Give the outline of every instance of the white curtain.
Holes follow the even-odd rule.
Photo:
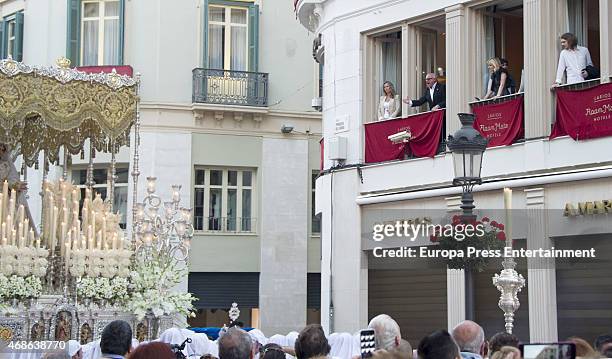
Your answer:
[[[104,65],[119,65],[119,36],[120,38],[119,29],[119,19],[113,19],[111,20],[104,20]]]
[[[585,40],[583,28],[584,28],[583,21],[583,0],[567,0],[568,12],[567,10],[569,32],[573,33],[578,39],[578,44],[585,46]]]
[[[248,50],[247,33],[247,11],[240,9],[232,9],[231,12],[231,56],[231,70],[240,71],[246,71],[247,69]],[[246,26],[234,26],[234,24],[243,24]]]
[[[482,64],[484,70],[483,73],[483,88],[486,95],[488,88],[488,83],[490,75],[487,66],[487,60],[491,58],[495,57],[495,37],[494,18],[490,16],[483,16],[484,25],[485,55],[485,59],[483,59]]]
[[[225,35],[224,30],[224,26],[219,24],[211,24],[209,26],[209,36],[208,43],[209,41],[208,56],[208,68],[215,69],[224,69],[224,39]],[[217,7],[209,7],[209,22],[223,22],[225,17],[224,15],[225,9]]]
[[[391,41],[386,41],[382,42],[382,60],[381,79],[380,90],[382,96],[382,84],[386,81],[392,81],[397,94],[401,88],[401,45],[399,40],[393,40]]]
[[[83,28],[83,47],[82,51],[83,53],[82,66],[98,65],[98,31],[99,21],[85,21]]]

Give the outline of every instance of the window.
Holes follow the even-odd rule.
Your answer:
[[[320,217],[316,215],[315,206],[315,197],[316,199],[315,192],[316,180],[319,174],[319,170],[312,172],[311,181],[311,234],[321,234],[321,221]]]
[[[209,5],[207,5],[205,14],[207,34],[205,36],[205,57],[206,67],[210,69],[257,72],[258,24],[259,7],[253,4],[246,6],[233,6],[222,4],[218,4],[211,0]],[[208,4],[209,0],[204,2]]]
[[[227,232],[255,232],[255,225],[252,211],[253,207],[254,171],[238,169],[195,169],[195,181],[194,226],[195,230]]]
[[[126,229],[127,217],[128,178],[128,166],[116,166],[116,174],[117,178],[115,184],[113,204],[113,212],[119,212],[121,216],[119,223],[122,229]],[[104,201],[107,197],[110,187],[109,178],[109,169],[105,168],[95,168],[93,172],[93,181],[96,183],[93,185],[94,193],[99,193]],[[80,207],[81,209],[85,196],[85,190],[87,187],[87,169],[74,169],[72,172],[72,181],[76,186],[80,188],[81,194]]]
[[[69,0],[70,6],[68,28],[68,56],[74,65],[83,66],[118,65],[123,64],[123,26],[124,0]]]
[[[2,44],[0,48],[2,58],[12,57],[15,60],[22,61],[23,49],[23,12],[18,12],[6,17],[0,22],[0,40]]]

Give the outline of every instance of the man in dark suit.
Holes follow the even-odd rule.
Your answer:
[[[428,73],[425,78],[427,89],[424,95],[420,98],[416,100],[412,100],[408,97],[402,101],[412,107],[420,106],[425,103],[428,103],[430,110],[434,110],[438,109],[445,108],[446,93],[444,84],[438,84],[435,74],[431,73]]]

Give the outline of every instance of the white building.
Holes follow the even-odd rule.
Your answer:
[[[471,0],[421,0],[298,0],[295,7],[301,24],[321,38],[320,53],[324,53],[323,90],[323,130],[325,141],[325,175],[316,180],[317,212],[322,214],[322,272],[321,321],[330,331],[355,331],[366,326],[371,317],[384,312],[398,319],[404,337],[414,345],[427,333],[440,328],[450,328],[468,316],[483,324],[488,337],[503,328],[503,313],[496,307],[500,295],[491,284],[492,272],[501,270],[500,266],[474,276],[474,314],[466,304],[464,270],[448,270],[444,261],[421,262],[375,258],[371,249],[375,246],[397,247],[399,243],[373,243],[368,237],[372,215],[381,215],[383,220],[397,220],[396,213],[424,213],[428,210],[445,212],[458,210],[461,189],[451,185],[454,175],[450,152],[431,157],[370,164],[365,163],[364,124],[374,121],[383,81],[391,80],[402,97],[421,96],[425,73],[438,72],[439,82],[446,81],[446,134],[452,134],[461,126],[455,114],[470,111],[469,103],[486,92],[485,60],[495,56],[508,58],[514,81],[524,83],[524,139],[511,145],[487,149],[482,166],[483,185],[475,187],[475,206],[485,209],[503,209],[502,187],[513,188],[513,207],[526,214],[524,222],[512,232],[518,246],[533,248],[597,247],[599,259],[612,256],[612,233],[607,216],[564,217],[562,209],[569,203],[596,201],[612,197],[610,137],[578,141],[566,136],[548,140],[555,117],[555,93],[550,90],[559,56],[559,36],[569,30],[577,35],[580,44],[589,47],[595,65],[601,69],[601,83],[608,83],[612,69],[610,34],[612,23],[612,6],[608,0]],[[605,264],[559,262],[541,266],[537,260],[529,260],[518,267],[528,284],[521,294],[521,308],[517,314],[515,332],[524,341],[549,342],[575,335],[591,340],[612,327],[610,293],[612,286]],[[332,143],[346,141],[346,153]],[[404,117],[414,111],[403,105]],[[420,242],[402,245],[428,245]]]
[[[311,214],[314,185],[313,176],[318,175],[320,158],[321,114],[311,107],[311,99],[318,96],[318,68],[310,59],[313,36],[296,22],[291,3],[281,0],[145,0],[1,0],[0,5],[2,54],[30,64],[52,66],[61,55],[70,58],[73,66],[130,65],[141,77],[141,115],[140,178],[143,186],[146,176],[158,176],[158,190],[169,195],[172,183],[182,185],[182,203],[194,209],[195,234],[189,263],[190,275],[184,286],[197,296],[198,317],[190,323],[195,326],[218,326],[228,321],[227,310],[234,301],[238,303],[244,325],[258,326],[268,335],[301,329],[309,321],[318,321],[320,256],[319,223]],[[116,210],[131,214],[130,148],[123,148],[118,157],[118,186],[115,197]],[[109,156],[100,153],[96,158],[94,175],[97,189],[105,195]],[[74,156],[69,172],[72,181],[83,184],[87,161]],[[29,179],[31,188],[38,188],[40,181],[31,169]],[[39,205],[33,203],[33,213],[38,217]],[[129,227],[129,214],[123,219]],[[59,177],[60,169],[50,177]]]

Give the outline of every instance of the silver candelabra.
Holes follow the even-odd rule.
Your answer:
[[[156,193],[156,177],[147,177],[147,193],[142,202],[135,204],[134,230],[135,234],[136,256],[150,257],[156,254],[163,254],[178,261],[187,261],[190,245],[194,230],[192,223],[192,208],[179,207],[181,185],[172,185],[171,201],[162,202],[161,198]]]

